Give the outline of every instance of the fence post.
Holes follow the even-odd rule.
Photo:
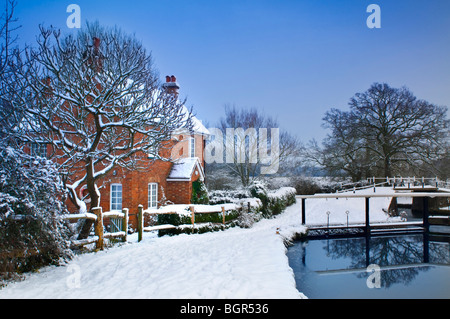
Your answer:
[[[128,222],[128,218],[129,210],[128,208],[124,208],[122,211],[124,215],[124,218],[122,220],[122,229],[125,233],[125,234],[122,239],[123,242],[127,242],[127,238]]]
[[[223,205],[222,207],[223,221],[224,226],[225,224],[225,209]]]
[[[195,219],[195,215],[194,206],[191,205],[190,207],[191,213],[191,222],[194,227]]]
[[[103,249],[103,236],[104,238],[103,229],[103,224],[102,207],[96,207],[92,209],[92,211],[97,217],[96,221],[94,223],[94,231],[96,236],[98,236],[98,239],[96,243],[96,249],[104,250]]]
[[[192,204],[190,207],[191,212],[191,216],[192,230],[192,234],[194,234],[195,217],[195,212],[194,207]]]
[[[143,231],[143,205],[139,204],[138,207],[138,223],[137,227],[138,233],[138,242],[142,241]]]

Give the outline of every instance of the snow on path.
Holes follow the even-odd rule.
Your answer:
[[[132,243],[111,248],[101,252],[85,254],[76,257],[65,266],[59,267],[53,266],[42,269],[40,273],[28,275],[25,281],[11,284],[0,290],[0,298],[204,298],[304,298],[303,294],[296,289],[293,272],[288,263],[283,237],[290,238],[293,234],[305,230],[300,224],[301,202],[291,206],[275,218],[258,222],[251,229],[234,228],[224,231],[203,234],[156,237],[149,234],[144,235],[143,241],[139,243],[131,236]]]

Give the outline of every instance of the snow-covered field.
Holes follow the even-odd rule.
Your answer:
[[[24,281],[8,285],[0,291],[0,298],[187,298],[304,298],[301,287],[296,287],[292,269],[289,267],[284,240],[306,230],[301,224],[301,202],[300,200],[275,218],[261,220],[248,229],[236,228],[212,233],[158,237],[150,233],[144,234],[143,242],[137,243],[137,236],[130,236],[127,244],[113,247],[100,252],[84,254],[76,257],[64,266],[53,266],[44,268],[38,273],[28,275]],[[326,211],[331,211],[332,222],[346,222],[346,210],[351,211],[351,222],[364,219],[364,199],[308,199],[306,202],[309,221],[316,223],[326,221]],[[388,216],[382,212],[382,208],[388,208],[389,198],[371,198],[371,221],[388,221]]]

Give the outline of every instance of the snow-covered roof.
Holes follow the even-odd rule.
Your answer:
[[[201,120],[199,120],[196,116],[192,114],[191,117],[193,134],[197,134],[209,136],[210,134],[209,130],[203,125]],[[186,118],[189,116],[190,112],[184,104],[181,111],[185,114]],[[180,129],[174,132],[174,134],[184,134],[186,133],[184,128],[180,128]]]
[[[174,162],[171,171],[167,177],[167,181],[190,181],[193,173],[196,167],[197,167],[200,175],[200,179],[203,180],[204,176],[203,170],[197,157],[190,157],[186,158],[182,158]]]
[[[203,135],[208,135],[209,137],[210,133],[209,130],[203,125],[201,120],[194,116],[192,116],[193,127],[194,133],[200,134]]]

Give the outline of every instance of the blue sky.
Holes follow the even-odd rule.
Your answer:
[[[42,1],[18,0],[17,15],[22,26],[19,35],[23,42],[34,43],[40,23],[59,27],[65,33],[75,32],[66,26],[67,6],[72,3],[80,5],[82,22],[96,20],[105,25],[118,25],[125,31],[136,35],[151,53],[162,77],[175,74],[181,87],[180,96],[187,97],[188,105],[192,105],[199,118],[213,125],[224,114],[223,107],[226,103],[244,107],[255,107],[278,119],[281,127],[296,135],[305,142],[313,138],[321,140],[327,132],[321,127],[323,114],[332,107],[346,109],[348,101],[355,93],[366,91],[373,82],[385,82],[394,87],[406,86],[418,97],[439,105],[450,105],[450,0],[369,0],[348,0],[344,1],[320,0],[211,0],[203,1],[189,0],[133,0],[127,1],[105,0],[50,0]],[[381,29],[369,29],[366,24],[367,6],[373,2],[381,7]]]

